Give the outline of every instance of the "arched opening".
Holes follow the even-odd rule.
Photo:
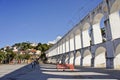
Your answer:
[[[91,52],[88,50],[86,50],[83,55],[83,66],[91,66],[91,57],[92,59]]]
[[[103,16],[105,16],[101,13],[97,14],[94,18],[93,23],[93,32],[94,44],[102,43],[103,41],[102,37],[101,28],[100,26],[104,25],[103,24]]]
[[[116,69],[120,69],[120,44],[119,44],[116,49],[115,53],[114,64],[114,68]]]
[[[96,49],[95,56],[95,67],[104,68],[106,67],[106,55],[105,57],[106,53],[106,49],[104,47],[100,47]]]
[[[76,56],[75,61],[75,65],[80,65],[80,61],[81,57],[80,51],[77,51],[76,55],[74,56]]]
[[[74,60],[74,53],[72,51],[70,54],[70,64],[73,64]]]
[[[61,55],[57,55],[56,58],[56,63],[61,63],[63,61],[63,57]]]
[[[102,38],[102,42],[106,42],[107,38],[106,40],[106,34],[105,31],[106,33],[105,29],[106,31],[104,21],[105,21],[103,16],[100,22],[100,26]]]
[[[51,58],[52,63],[55,63],[53,64],[58,63],[56,61],[58,60],[54,57]]]
[[[115,0],[115,1],[111,8],[109,17],[110,19],[110,24],[112,36],[112,39],[115,39],[120,38],[120,30],[119,32],[120,28],[120,13],[119,15],[120,11],[120,0]]]
[[[89,33],[90,24],[89,23],[85,23],[83,26],[82,36],[83,34],[82,38],[83,36],[83,47],[91,46],[90,45],[90,39],[91,41]]]
[[[69,55],[67,53],[66,56],[65,63],[68,64],[69,62]]]

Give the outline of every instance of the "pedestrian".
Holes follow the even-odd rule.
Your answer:
[[[32,65],[32,69],[36,68],[35,67],[35,62],[34,61],[30,64]]]

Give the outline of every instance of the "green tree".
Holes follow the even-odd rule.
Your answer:
[[[50,48],[49,47],[47,44],[46,44],[42,44],[42,51],[43,53]]]
[[[48,61],[47,60],[46,54],[44,53],[43,52],[40,56],[40,59],[44,62]]]
[[[101,32],[103,37],[105,37],[105,28],[101,28]]]
[[[41,43],[37,43],[39,44],[34,48],[37,50],[43,51],[42,50],[42,44]]]
[[[103,28],[105,27],[101,28],[102,38],[103,36],[103,42],[107,41],[106,40],[105,28]]]
[[[24,59],[29,60],[31,56],[29,55],[31,54],[26,54],[28,53],[24,54]]]
[[[21,54],[17,54],[15,57],[16,60],[20,60],[24,59],[23,55]]]
[[[12,50],[12,49],[7,48],[5,51],[7,52],[5,52],[6,54],[6,60],[8,63],[14,59],[16,55]]]
[[[4,52],[2,51],[0,51],[0,63],[2,63],[6,58],[6,56]]]
[[[15,47],[15,46],[21,50],[25,50],[34,48],[35,47],[30,45],[32,44],[29,42],[24,42],[20,43],[17,43],[12,46]]]

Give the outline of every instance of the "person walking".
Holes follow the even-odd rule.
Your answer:
[[[34,61],[30,64],[32,65],[32,69],[35,69],[35,61]]]

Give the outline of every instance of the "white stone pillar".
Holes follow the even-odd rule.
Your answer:
[[[65,63],[66,58],[65,51],[66,53],[65,48],[66,48],[65,44],[66,46],[66,42],[65,39],[63,43],[62,41],[63,47],[62,46],[63,49],[63,53],[62,55],[63,61],[61,62]]]
[[[73,33],[70,37],[70,51],[74,51],[74,38]]]
[[[88,31],[89,30],[86,30],[82,32],[83,34],[83,47],[87,47],[90,46],[90,37]]]
[[[108,20],[107,18],[104,22],[105,28],[105,33],[107,41],[108,41],[112,40],[112,36],[111,31],[109,18]]]
[[[106,40],[108,41],[112,40],[112,33],[111,29],[110,25],[111,27],[110,22],[109,16],[110,12],[110,7],[109,0],[104,0],[105,4],[106,3],[108,10],[108,11],[105,15],[105,22],[104,20],[105,30]]]
[[[112,68],[110,69],[114,68],[114,46],[112,41],[107,41],[106,44],[107,51],[106,54],[106,68]]]
[[[112,42],[110,41],[113,39],[117,38],[118,36],[119,35],[114,36],[114,34],[120,34],[118,31],[119,30],[114,30],[118,28],[115,28],[119,26],[118,25],[120,25],[120,21],[117,26],[116,27],[116,23],[117,22],[120,20],[120,16],[119,19],[116,17],[119,15],[115,15],[116,13],[115,14],[111,14],[110,12],[110,8],[111,4],[110,4],[109,0],[105,0],[106,4],[107,4],[108,12],[106,16],[106,19],[104,23],[105,25],[106,32],[106,36],[107,40],[106,45],[107,50],[106,55],[106,68],[114,68],[114,60],[113,62],[114,56],[113,58],[114,54],[114,47]],[[117,21],[116,22],[113,20],[119,20]],[[114,26],[114,21],[115,23],[115,25]],[[118,32],[115,32],[116,31]]]
[[[70,42],[70,36],[68,40],[69,45],[69,49],[68,56],[69,57],[68,60],[68,64],[70,64],[70,54],[71,56],[70,51],[70,45],[71,47]]]
[[[58,54],[58,42],[57,44],[57,56]]]
[[[82,54],[80,60],[81,63],[80,64],[81,68],[83,65],[83,37],[82,30],[80,30],[81,43],[81,48],[80,53]]]
[[[112,39],[115,39],[120,38],[120,18],[119,11],[116,12],[112,13],[111,13],[109,17],[110,18],[110,22],[112,34]]]
[[[83,37],[82,30],[80,30],[80,34],[81,44],[81,48],[83,48]]]
[[[58,44],[58,45],[59,55],[60,53],[60,44]]]
[[[62,54],[62,42],[60,42],[60,54]]]
[[[91,41],[90,45],[94,45],[94,38],[93,31],[93,27],[91,23],[90,26],[91,28],[90,33],[91,31],[90,35],[91,37]]]
[[[64,52],[64,63],[67,63],[65,62],[66,60],[66,38],[64,44],[65,48],[64,46],[65,50],[64,48],[65,51]]]
[[[69,51],[69,38],[66,38],[66,45],[65,43],[66,49],[65,47],[66,55],[66,59],[65,61],[68,65],[69,60],[68,62],[69,59],[69,55],[68,57]]]
[[[81,47],[81,40],[80,31],[79,34],[78,33],[75,37],[76,42],[75,40],[76,44],[76,49],[80,49]]]
[[[75,33],[73,34],[74,42],[74,54],[73,65],[75,65],[76,53],[76,44]]]
[[[62,63],[64,63],[64,59],[63,48],[63,41],[61,42],[62,48],[62,52],[61,50],[62,54],[61,53],[62,56]]]
[[[65,54],[66,52],[66,38],[65,40]]]
[[[81,55],[80,62],[81,62],[80,64],[81,68],[83,65],[83,61],[84,57],[82,56]],[[81,51],[82,53],[82,50]]]
[[[92,55],[90,56],[92,56],[91,61],[91,67],[94,67],[95,65],[95,50],[96,52],[95,46],[91,46],[91,51]]]
[[[61,46],[62,44],[62,55],[63,53],[63,40]]]
[[[102,36],[101,32],[100,25],[101,24],[97,23],[93,25],[93,34],[94,40],[94,44],[97,44],[102,43]]]

